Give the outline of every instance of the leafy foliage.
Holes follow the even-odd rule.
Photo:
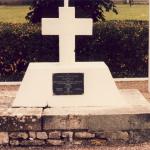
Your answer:
[[[94,36],[80,36],[76,38],[76,61],[105,61],[109,67],[113,76],[116,77],[146,77],[148,74],[148,22],[140,22],[136,21],[124,22],[121,21],[117,22],[110,22],[112,21],[107,22],[95,23],[94,28]],[[42,36],[41,33],[40,25],[24,24],[10,24],[0,23],[0,42],[1,40],[0,49],[0,80],[21,80],[27,67],[29,62],[57,62],[59,59],[58,36]]]
[[[104,11],[112,11],[117,14],[116,6],[114,5],[113,1],[109,0],[70,0],[69,3],[70,6],[75,6],[76,8],[76,17],[92,17],[95,22],[101,20],[105,21]],[[58,11],[58,7],[63,6],[64,0],[34,0],[31,6],[31,11],[27,14],[26,19],[33,23],[37,23],[41,22],[41,18],[44,17],[57,17],[59,16]]]

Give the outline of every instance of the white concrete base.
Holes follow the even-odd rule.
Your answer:
[[[149,101],[147,101],[143,95],[136,89],[124,89],[118,91],[123,95],[125,99],[128,104],[128,106],[127,107],[123,106],[119,108],[112,108],[111,106],[101,107],[76,107],[54,108],[48,108],[44,110],[43,115],[45,116],[49,115],[54,116],[68,116],[68,115],[72,116],[76,115],[77,116],[95,115],[99,116],[104,115],[111,115],[113,116],[126,114],[130,115],[135,114],[150,114],[150,105]]]
[[[135,81],[139,82],[142,81],[140,82],[147,81],[148,81],[148,78],[147,77],[143,78],[145,77],[141,78],[140,77],[138,78],[114,78],[114,81],[117,82],[128,82],[132,81],[133,82],[137,82]],[[8,81],[4,82],[0,82],[0,86],[10,85],[15,86],[20,86],[21,84],[21,82],[20,81],[12,82],[14,81],[6,82]]]
[[[48,105],[48,106],[53,107],[82,107],[87,106],[85,107],[99,106],[103,107],[105,106],[118,107],[127,106],[128,104],[118,90],[107,66],[102,62],[77,62],[72,64],[64,65],[57,63],[31,63],[28,68],[17,96],[13,104],[13,107],[44,107]],[[52,75],[55,73],[83,73],[84,75],[84,94],[80,95],[54,95],[53,92],[53,86]]]

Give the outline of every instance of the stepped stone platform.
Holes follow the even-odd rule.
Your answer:
[[[70,144],[75,145],[98,145],[135,143],[150,141],[150,107],[149,98],[150,96],[146,90],[147,81],[143,81],[139,82],[117,82],[117,84],[129,105],[125,107],[120,107],[115,108],[111,107],[81,107],[47,108],[10,108],[15,96],[19,86],[0,86],[0,145],[23,146],[40,146],[45,145],[51,146],[66,145]],[[142,94],[137,90],[133,88],[138,88],[142,93]],[[134,89],[129,89],[129,87],[132,88]],[[146,98],[145,100],[144,95]]]

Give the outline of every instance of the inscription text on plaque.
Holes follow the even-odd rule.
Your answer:
[[[53,74],[53,94],[56,95],[80,95],[84,94],[84,74],[82,73],[57,73]]]

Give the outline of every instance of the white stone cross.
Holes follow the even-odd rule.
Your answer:
[[[59,35],[59,61],[64,64],[74,63],[75,61],[75,36],[78,35],[92,35],[92,31],[93,27],[92,19],[75,18],[75,9],[74,7],[70,7],[68,6],[69,4],[68,0],[64,0],[64,7],[59,7],[59,18],[42,18],[42,35]]]

